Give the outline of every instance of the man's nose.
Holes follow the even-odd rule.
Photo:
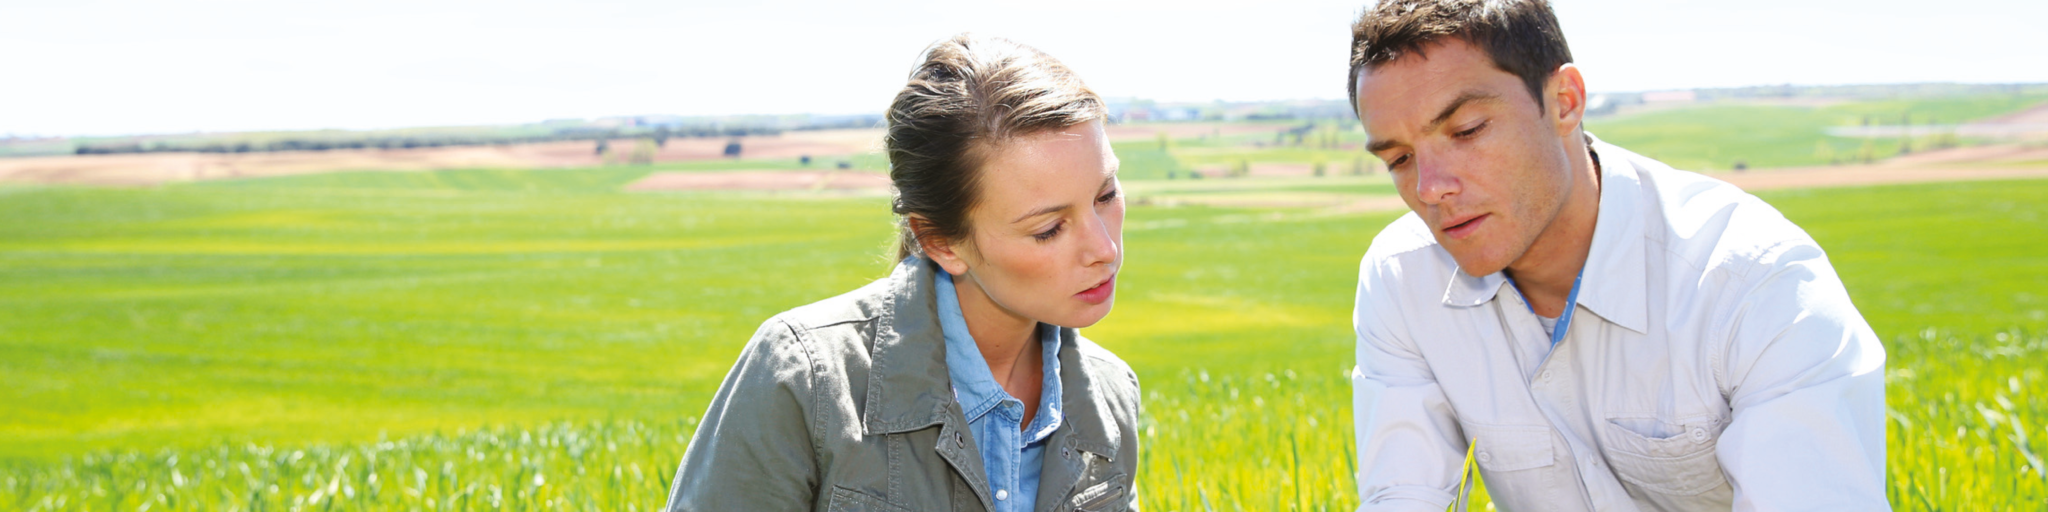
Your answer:
[[[1444,202],[1451,196],[1459,192],[1462,185],[1454,171],[1455,167],[1451,159],[1438,156],[1425,156],[1418,153],[1416,157],[1417,180],[1415,185],[1418,199],[1424,204],[1435,205]]]

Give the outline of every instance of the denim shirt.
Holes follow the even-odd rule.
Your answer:
[[[946,347],[945,357],[955,396],[961,405],[984,464],[995,506],[994,512],[1028,512],[1032,510],[1038,489],[1047,440],[1059,428],[1062,419],[1058,351],[1061,342],[1058,329],[1041,324],[1038,329],[1043,351],[1043,383],[1039,410],[1028,429],[1022,425],[1023,403],[1003,390],[993,376],[970,333],[962,312],[953,280],[948,272],[938,271],[934,280],[939,321]]]

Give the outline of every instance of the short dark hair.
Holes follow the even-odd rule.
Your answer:
[[[1358,108],[1357,88],[1360,72],[1392,62],[1409,53],[1422,54],[1425,46],[1448,37],[1466,41],[1485,52],[1497,68],[1520,78],[1540,108],[1544,107],[1543,86],[1559,67],[1573,60],[1557,20],[1547,0],[1382,0],[1364,13],[1353,27],[1348,88],[1353,110]]]
[[[900,217],[896,259],[922,253],[918,239],[957,241],[968,233],[967,213],[978,201],[978,184],[983,162],[996,145],[1012,138],[1105,119],[1105,102],[1060,61],[1033,48],[1004,39],[961,34],[930,46],[887,112],[886,148],[895,196],[891,210]],[[914,228],[908,218],[914,213],[927,221]]]

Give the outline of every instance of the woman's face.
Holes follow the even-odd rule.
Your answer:
[[[1121,228],[1126,208],[1116,176],[1118,163],[1099,121],[1017,137],[995,146],[981,168],[978,205],[967,214],[970,228],[967,242],[932,256],[959,281],[969,281],[1006,313],[1024,319],[1072,328],[1089,327],[1104,318],[1112,307],[1116,274],[1121,265]]]

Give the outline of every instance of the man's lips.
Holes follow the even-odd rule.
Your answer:
[[[1104,302],[1113,294],[1114,288],[1115,275],[1113,274],[1095,286],[1076,294],[1075,297],[1088,304],[1100,304]]]
[[[1489,218],[1489,214],[1476,214],[1468,216],[1448,219],[1441,230],[1449,237],[1453,239],[1464,239],[1474,232]]]

